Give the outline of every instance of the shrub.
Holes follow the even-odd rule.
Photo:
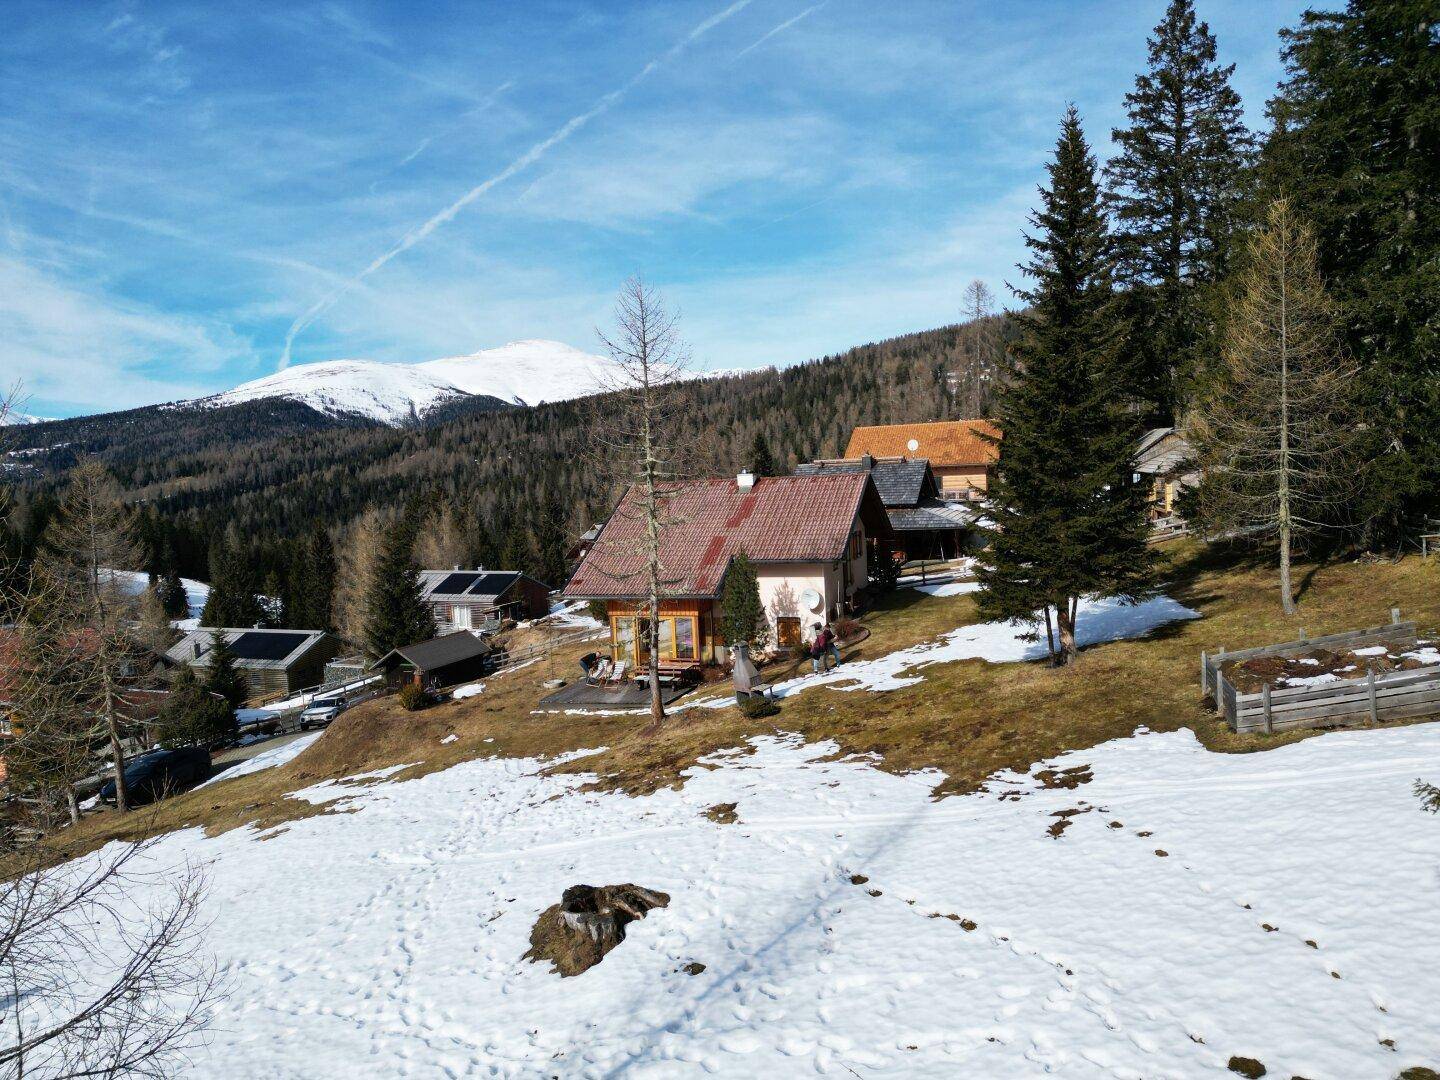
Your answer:
[[[401,707],[408,711],[419,711],[431,704],[431,696],[422,688],[413,684],[405,684],[398,692],[398,700]]]
[[[870,563],[869,576],[874,585],[882,591],[890,591],[897,587],[902,565],[903,553],[880,550],[876,552]]]
[[[861,624],[856,620],[851,618],[842,618],[835,625],[835,631],[839,640],[847,640],[859,633],[862,628]]]
[[[780,709],[773,699],[763,695],[753,695],[739,699],[739,709],[747,718],[756,719],[772,716],[779,713]]]

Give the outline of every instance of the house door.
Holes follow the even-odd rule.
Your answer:
[[[780,648],[793,648],[801,644],[801,627],[800,618],[793,616],[779,616],[777,620],[777,643]]]
[[[453,609],[453,625],[458,630],[468,630],[472,628],[472,608],[468,605],[456,605]]]

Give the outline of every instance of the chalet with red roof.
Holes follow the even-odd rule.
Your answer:
[[[886,510],[869,472],[755,478],[746,472],[733,479],[709,479],[685,484],[662,496],[660,551],[663,570],[660,639],[661,659],[715,661],[719,647],[717,607],[728,569],[742,551],[756,564],[761,600],[775,641],[784,647],[811,636],[811,627],[854,609],[858,593],[867,586],[871,542],[892,537]],[[601,600],[607,605],[614,659],[648,665],[648,599],[639,490],[630,488],[563,590],[566,599]]]

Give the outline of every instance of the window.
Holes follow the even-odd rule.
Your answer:
[[[861,557],[863,550],[863,539],[861,531],[857,530],[851,534],[849,547],[850,551],[849,556],[852,561],[857,560]]]
[[[792,648],[801,644],[801,629],[800,618],[793,616],[779,616],[777,620],[777,643],[782,648]]]
[[[674,630],[674,654],[677,659],[696,659],[695,620],[691,617],[678,617],[673,620]]]

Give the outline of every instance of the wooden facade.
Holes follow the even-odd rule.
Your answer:
[[[708,663],[716,662],[716,649],[724,644],[719,637],[713,601],[707,600],[663,600],[660,607],[660,659],[697,660]],[[607,602],[607,615],[610,631],[611,657],[617,660],[624,660],[638,667],[648,663],[649,604],[613,600]]]

